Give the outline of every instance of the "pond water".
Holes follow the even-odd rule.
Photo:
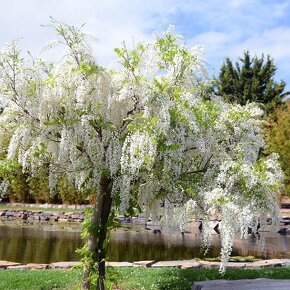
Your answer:
[[[65,226],[64,227],[49,225],[20,226],[0,224],[0,260],[6,260],[24,263],[50,263],[60,261],[73,261],[81,258],[74,252],[84,244],[79,236],[80,232],[79,227]],[[185,234],[184,236],[179,233],[165,234],[167,233],[155,234],[151,231],[146,230],[140,226],[136,226],[132,228],[122,228],[111,232],[110,241],[108,252],[108,260],[115,261],[159,260],[173,260],[199,258],[204,258],[201,248],[199,232]],[[239,255],[243,256],[252,255],[264,258],[290,258],[290,236],[282,236],[268,232],[264,233],[265,239],[265,247],[263,252],[259,251],[258,241],[257,237],[251,236],[246,240],[237,239],[235,245],[232,255]],[[206,257],[215,257],[219,256],[220,250],[220,241],[218,235],[213,235],[213,245],[210,249]]]

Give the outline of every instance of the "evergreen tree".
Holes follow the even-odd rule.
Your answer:
[[[244,53],[243,58],[239,58],[239,62],[234,65],[231,59],[227,58],[221,67],[219,77],[215,79],[213,88],[215,93],[220,96],[223,96],[227,101],[244,105],[249,102],[255,102],[260,104],[265,111],[267,113],[271,112],[274,107],[281,104],[283,98],[290,93],[290,92],[283,93],[286,85],[285,81],[275,82],[274,77],[277,68],[274,64],[273,59],[268,55],[266,59],[263,54],[261,58],[256,57],[251,58],[249,51]]]

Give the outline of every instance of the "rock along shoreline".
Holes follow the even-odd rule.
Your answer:
[[[63,212],[61,211],[57,212],[53,212],[37,210],[21,209],[22,210],[16,209],[1,209],[1,206],[0,208],[0,219],[3,220],[14,220],[37,221],[41,221],[64,222],[78,222],[80,223],[84,221],[84,211],[78,212],[74,211],[68,212]]]
[[[217,262],[212,262],[201,260],[193,259],[191,260],[163,261],[147,260],[149,261],[122,262],[106,262],[106,267],[133,267],[154,268],[158,268],[171,267],[183,269],[201,268],[210,269],[218,269],[221,263]],[[58,269],[63,269],[61,270],[70,269],[76,267],[81,266],[81,263],[73,261],[67,262],[57,262],[49,264],[38,264],[34,263],[24,264],[15,262],[7,261],[0,260],[0,270],[12,269],[33,270]],[[229,262],[226,268],[233,268],[256,269],[276,267],[290,267],[290,259],[270,259],[268,260],[263,260],[252,262]]]

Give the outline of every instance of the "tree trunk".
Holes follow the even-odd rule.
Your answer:
[[[82,289],[85,290],[90,289],[91,283],[90,277],[92,273],[93,274],[96,263],[97,265],[98,277],[97,282],[96,289],[101,290],[105,289],[104,285],[105,273],[105,267],[106,247],[105,243],[107,235],[107,223],[109,219],[112,204],[111,189],[111,181],[107,176],[102,176],[100,184],[100,188],[98,196],[97,196],[91,221],[94,229],[96,229],[94,233],[90,233],[88,239],[88,248],[90,255],[91,259],[89,258],[84,264],[84,269]]]

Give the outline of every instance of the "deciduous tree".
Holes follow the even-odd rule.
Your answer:
[[[282,168],[285,175],[284,180],[285,189],[282,191],[290,197],[290,101],[288,100],[284,105],[277,108],[271,116],[267,118],[268,125],[265,130],[268,150],[268,152],[277,152],[279,155]]]
[[[260,127],[261,110],[252,104],[240,105],[227,104],[218,97],[203,97],[206,93],[204,84],[206,79],[202,50],[197,47],[189,49],[182,43],[181,37],[174,35],[170,28],[162,37],[156,37],[151,43],[139,44],[131,50],[124,46],[116,50],[122,67],[111,70],[100,67],[95,60],[85,34],[82,30],[66,24],[53,22],[52,25],[60,37],[58,43],[66,45],[65,55],[58,61],[50,64],[42,60],[24,58],[14,42],[0,50],[0,85],[2,97],[7,100],[7,106],[0,118],[1,130],[13,131],[9,144],[7,159],[18,160],[23,169],[35,173],[44,165],[49,165],[49,180],[51,195],[54,191],[58,177],[67,176],[71,186],[82,192],[94,195],[94,207],[84,224],[88,241],[85,251],[83,289],[91,287],[91,275],[96,269],[98,273],[97,289],[104,289],[106,247],[106,240],[109,222],[113,218],[115,207],[124,212],[135,207],[151,210],[151,215],[160,215],[159,202],[164,200],[163,222],[169,221],[179,223],[182,230],[189,220],[196,216],[203,218],[203,239],[206,246],[210,243],[210,217],[217,213],[221,219],[220,228],[222,244],[222,256],[221,271],[223,271],[231,251],[235,234],[247,235],[247,228],[260,221],[263,226],[269,213],[278,216],[277,195],[281,173],[275,154],[257,161],[259,148],[264,145]]]

